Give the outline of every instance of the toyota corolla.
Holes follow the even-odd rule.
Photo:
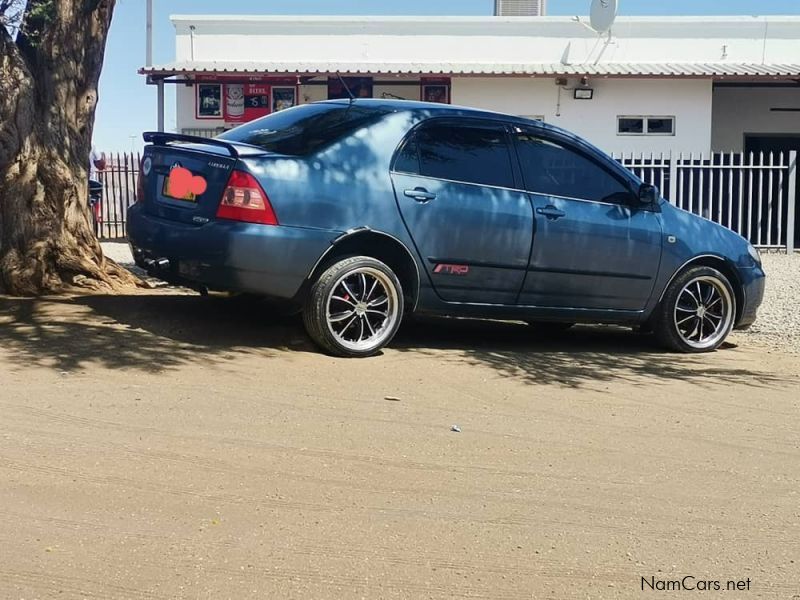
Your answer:
[[[391,342],[406,313],[522,320],[544,331],[565,329],[577,323],[613,323],[651,330],[667,348],[685,353],[717,350],[732,330],[753,324],[766,281],[758,252],[742,237],[712,222],[676,208],[615,161],[577,136],[546,124],[515,117],[453,106],[399,101],[347,100],[316,103],[283,110],[210,139],[149,132],[140,174],[138,200],[129,211],[129,238],[137,263],[163,279],[204,291],[210,289],[256,294],[286,303],[302,312],[308,334],[323,350],[339,356],[369,357]],[[176,186],[178,170],[198,184]]]

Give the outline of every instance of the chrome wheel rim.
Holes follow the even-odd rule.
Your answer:
[[[399,300],[397,291],[390,278],[380,270],[368,266],[350,271],[339,278],[332,288],[327,300],[326,315],[327,327],[339,344],[351,351],[363,352],[373,350],[385,343],[393,331],[399,315]]]
[[[674,310],[674,321],[676,329],[683,342],[694,349],[706,349],[715,347],[726,337],[731,328],[734,311],[734,303],[728,288],[718,279],[708,276],[693,278],[680,292]]]

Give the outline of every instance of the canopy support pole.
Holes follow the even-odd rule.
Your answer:
[[[165,132],[165,96],[164,92],[165,88],[163,79],[159,79],[157,83],[157,100],[158,122],[157,128],[159,132]]]

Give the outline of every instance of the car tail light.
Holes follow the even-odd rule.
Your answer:
[[[217,211],[217,218],[253,223],[272,225],[279,225],[267,195],[256,179],[248,173],[241,171],[233,171],[228,182]]]

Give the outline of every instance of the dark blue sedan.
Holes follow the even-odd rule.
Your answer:
[[[551,333],[578,323],[614,323],[649,329],[671,350],[700,353],[718,348],[733,329],[751,326],[763,295],[765,278],[758,252],[743,238],[720,226],[668,204],[653,186],[647,185],[596,148],[572,134],[541,123],[510,116],[450,106],[400,101],[357,100],[314,103],[272,114],[210,140],[149,132],[140,177],[139,200],[129,210],[129,237],[137,263],[163,279],[205,291],[210,289],[259,294],[301,309],[309,335],[324,350],[340,356],[369,356],[391,342],[406,312],[521,320]],[[169,182],[176,167],[206,181],[188,190]]]

